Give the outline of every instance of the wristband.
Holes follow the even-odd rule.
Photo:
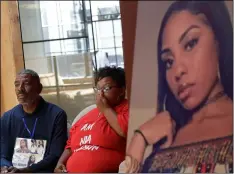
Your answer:
[[[145,146],[148,146],[149,144],[143,133],[138,129],[134,131],[134,133],[138,133],[143,137],[145,144]]]

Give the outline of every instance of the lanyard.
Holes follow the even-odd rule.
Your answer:
[[[38,118],[36,118],[33,129],[33,131],[31,132],[26,124],[25,119],[23,116],[22,120],[23,118],[24,125],[30,135],[30,138],[33,139],[35,131]]]

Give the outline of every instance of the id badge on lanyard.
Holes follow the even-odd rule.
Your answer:
[[[22,138],[17,137],[14,149],[14,153],[12,159],[12,163],[14,167],[19,168],[23,168],[28,167],[37,163],[43,160],[46,149],[47,140],[38,139]]]
[[[14,167],[19,168],[23,168],[28,167],[41,161],[42,160],[43,160],[46,149],[47,141],[42,139],[35,139],[34,134],[35,136],[35,131],[38,119],[37,117],[34,123],[33,127],[34,128],[30,131],[27,125],[24,117],[22,118],[25,128],[30,136],[30,138],[18,137],[17,136],[16,141],[14,149],[14,153],[12,159],[12,163]]]

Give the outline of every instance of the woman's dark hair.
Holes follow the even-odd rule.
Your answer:
[[[177,101],[172,93],[169,88],[166,79],[166,68],[161,59],[160,55],[162,48],[162,37],[164,30],[169,18],[175,13],[185,10],[190,12],[195,15],[200,14],[205,15],[209,25],[213,31],[219,46],[219,64],[220,76],[221,82],[224,88],[225,93],[233,100],[233,32],[232,25],[228,11],[223,1],[176,1],[170,6],[165,15],[162,21],[158,39],[158,62],[159,66],[158,71],[159,76],[158,77],[159,81],[158,82],[158,112],[164,111],[164,105],[167,111],[169,111],[172,117],[176,122],[178,127],[176,128],[178,129],[186,124],[191,118],[194,111],[189,111],[183,108],[181,104]]]
[[[100,67],[98,71],[94,73],[95,79],[95,85],[97,85],[98,81],[106,77],[110,77],[115,81],[119,88],[120,87],[126,87],[125,78],[125,73],[123,68],[119,67],[111,66],[112,67],[107,66],[102,68],[101,69]]]
[[[28,166],[30,166],[35,163],[35,157],[36,156],[32,155],[29,157]],[[34,157],[34,161],[32,161],[32,157]]]
[[[44,149],[44,144],[43,140],[38,140],[38,147],[42,146]],[[40,142],[41,142],[41,143],[40,144]]]
[[[31,142],[31,147],[34,146],[36,146],[37,145],[36,140],[32,139]]]

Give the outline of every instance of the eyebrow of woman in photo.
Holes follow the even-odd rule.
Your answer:
[[[210,27],[214,34],[215,38],[217,42],[218,52],[219,53],[218,57],[219,77],[225,93],[233,101],[233,40],[233,35],[232,24],[226,7],[224,2],[217,1],[208,3],[207,1],[201,1],[197,2],[193,1],[184,2],[178,1],[171,5],[164,17],[161,26],[159,33],[158,44],[158,65],[159,63],[158,72],[158,112],[165,110],[169,111],[172,117],[177,123],[177,129],[181,128],[189,122],[192,118],[192,114],[198,110],[200,106],[204,104],[205,100],[197,107],[195,109],[189,110],[184,109],[181,104],[174,96],[170,89],[166,80],[166,70],[164,57],[172,56],[172,51],[170,47],[163,48],[163,36],[165,28],[168,22],[172,15],[178,12],[184,11],[188,11],[195,15],[200,15],[202,22]],[[178,40],[178,43],[181,43],[192,30],[199,30],[199,26],[194,24],[187,28],[183,33]]]
[[[198,29],[201,28],[197,25],[192,25],[186,29],[183,34],[182,33],[179,39],[178,38],[178,43],[181,44],[181,43],[186,37],[189,32],[194,29]],[[160,56],[162,59],[163,61],[164,54],[172,54],[170,48],[163,48],[160,52]]]

